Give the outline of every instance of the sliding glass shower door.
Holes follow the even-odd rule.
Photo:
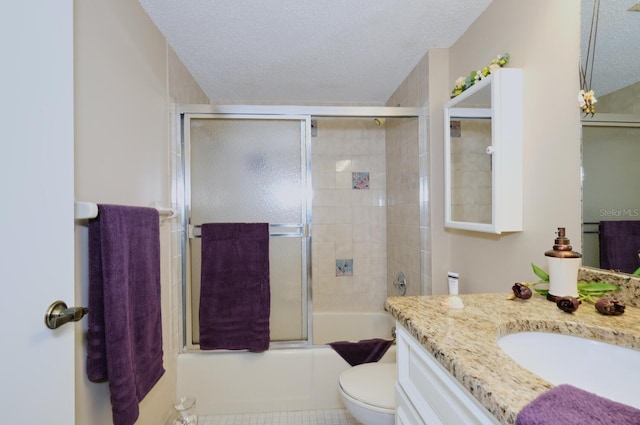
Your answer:
[[[187,297],[190,301],[188,318],[193,344],[198,344],[199,330],[201,243],[199,237],[199,226],[203,223],[249,223],[265,222],[270,224],[270,270],[271,304],[270,328],[272,342],[298,343],[308,341],[309,335],[308,314],[310,310],[309,278],[310,272],[310,237],[309,232],[310,210],[310,179],[308,173],[308,146],[307,135],[310,127],[309,118],[304,116],[237,116],[202,114],[185,114],[183,122],[184,137],[183,142],[185,192],[186,244]]]

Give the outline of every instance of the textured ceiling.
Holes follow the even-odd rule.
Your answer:
[[[595,49],[595,57],[591,88],[595,90],[596,96],[601,96],[640,81],[640,12],[632,12],[627,10],[637,4],[639,0],[601,0]],[[582,66],[584,66],[595,0],[582,0]]]
[[[384,103],[429,49],[450,47],[488,6],[492,0],[406,0],[401,3],[396,0],[280,0],[265,1],[249,0],[193,0],[186,2],[171,0],[138,0],[211,100],[222,102],[272,103],[276,102],[351,103]],[[603,0],[601,7],[592,87],[601,95],[636,82],[640,69],[640,12],[626,12],[639,0]],[[583,34],[588,34],[594,0],[583,0]],[[550,52],[551,69],[554,54],[563,54]]]
[[[171,0],[138,0],[201,86],[210,99],[224,101],[337,103],[342,102],[384,103],[429,49],[437,47],[445,48],[451,46],[486,8],[492,0],[327,0],[194,0],[186,2]]]

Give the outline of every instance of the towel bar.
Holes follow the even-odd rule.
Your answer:
[[[302,224],[298,223],[275,223],[269,224],[270,230],[270,237],[308,237],[309,233],[309,227],[307,223]],[[200,238],[199,229],[201,229],[201,225],[188,225],[188,235],[189,239],[196,238]],[[285,232],[272,230],[272,228],[281,229],[290,228],[298,230],[294,232]]]
[[[98,214],[98,207],[96,203],[76,201],[74,204],[74,215],[76,220],[79,220],[96,218]],[[172,218],[175,216],[175,212],[171,208],[166,208],[156,207],[161,218]]]
[[[585,226],[599,226],[600,224],[600,222],[583,222],[583,234],[599,234],[599,230],[592,230],[594,229],[588,230],[584,229]]]

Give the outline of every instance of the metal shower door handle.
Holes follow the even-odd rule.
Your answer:
[[[88,313],[89,309],[85,307],[69,307],[62,301],[58,300],[50,305],[45,315],[45,324],[50,329],[55,329],[66,323],[73,321],[79,321]]]

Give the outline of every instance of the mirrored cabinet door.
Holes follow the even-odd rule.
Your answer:
[[[522,231],[522,86],[521,69],[500,69],[447,103],[444,110],[445,120],[445,167],[445,227],[492,233]]]

